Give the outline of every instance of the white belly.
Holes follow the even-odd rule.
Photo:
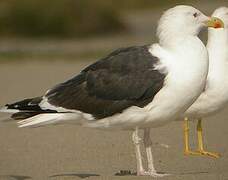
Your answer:
[[[212,87],[211,87],[201,94],[200,96],[189,109],[185,112],[184,116],[186,116],[192,119],[199,118],[203,118],[208,116],[213,115],[224,109],[228,104],[228,95],[226,89],[228,89],[227,79],[222,82],[219,82]]]
[[[166,122],[171,121],[177,118],[181,114],[185,112],[194,102],[200,95],[203,90],[205,86],[208,70],[208,56],[207,51],[204,45],[199,41],[197,48],[193,48],[190,42],[185,47],[181,46],[176,52],[172,57],[172,59],[176,59],[176,63],[168,63],[167,65],[170,72],[168,76],[166,81],[166,85],[156,96],[152,103],[145,107],[150,110],[150,118],[147,119],[146,123],[153,125],[155,121]],[[162,60],[165,64],[166,59]]]

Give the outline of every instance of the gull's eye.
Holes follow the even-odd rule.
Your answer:
[[[199,13],[195,12],[197,13],[194,13],[193,15],[195,18],[199,16]]]

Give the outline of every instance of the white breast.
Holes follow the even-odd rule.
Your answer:
[[[186,111],[191,104],[198,98],[205,86],[208,69],[208,56],[207,51],[204,45],[198,38],[194,37],[194,38],[185,39],[185,40],[182,46],[178,46],[172,49],[168,49],[156,48],[152,47],[151,53],[155,55],[157,54],[164,55],[164,57],[160,57],[162,62],[167,68],[169,73],[166,79],[165,86],[161,90],[155,97],[153,101],[145,108],[150,111],[150,115],[145,122],[155,126],[157,126],[168,121],[172,121],[176,117]]]
[[[207,47],[209,54],[209,69],[206,88],[205,90],[197,100],[187,111],[184,115],[191,118],[195,118],[204,117],[214,114],[223,109],[228,103],[228,46],[228,31],[224,29],[217,30],[209,29],[209,38],[208,42]]]

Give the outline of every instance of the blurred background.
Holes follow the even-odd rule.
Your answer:
[[[158,19],[165,10],[178,4],[185,4],[194,6],[209,16],[217,8],[228,4],[227,0],[144,0],[31,0],[0,0],[0,106],[26,98],[39,96],[58,83],[62,82],[78,73],[82,69],[113,50],[120,47],[152,43],[156,41],[155,33]],[[104,179],[120,179],[113,175],[120,170],[135,170],[135,157],[130,132],[100,131],[92,129],[85,129],[75,126],[49,126],[41,128],[19,129],[15,121],[5,122],[0,121],[0,180],[23,179],[62,179],[77,179],[78,173],[99,175]],[[177,179],[205,179],[209,180],[222,179],[228,179],[228,145],[227,141],[228,133],[227,122],[228,112],[226,108],[224,112],[204,123],[207,150],[221,153],[223,157],[217,160],[206,158],[186,158],[183,154],[182,125],[179,121],[160,128],[153,129],[151,135],[155,144],[154,150],[156,167],[160,170],[177,174]],[[196,141],[195,125],[191,123],[191,130],[192,144],[196,146]],[[206,41],[206,31],[201,33],[201,37]],[[167,144],[171,148],[165,148],[159,145],[161,143]],[[5,118],[5,114],[0,114],[0,120]],[[124,179],[133,179],[129,175]]]
[[[222,1],[200,0],[202,1],[190,0],[168,0],[164,1],[150,0],[117,0],[113,1],[107,0],[47,0],[43,1],[37,0],[0,0],[0,60],[41,59],[65,59],[63,60],[71,59],[75,60],[80,59],[97,58],[115,48],[136,44],[144,44],[154,42],[155,38],[155,33],[157,21],[164,10],[178,4],[185,4],[192,5],[209,14],[217,7],[228,4],[226,0]]]

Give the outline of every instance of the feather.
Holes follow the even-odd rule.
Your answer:
[[[75,124],[79,124],[84,120],[82,114],[76,113],[42,113],[44,114],[39,114],[35,116],[19,121],[18,120],[18,125],[20,128],[25,127],[38,127],[50,124],[62,123],[66,123],[66,122]]]

